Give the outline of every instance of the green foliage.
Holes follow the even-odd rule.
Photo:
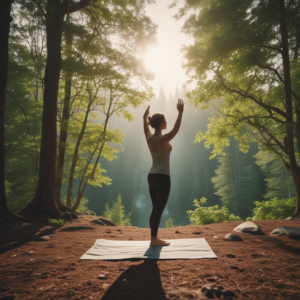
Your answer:
[[[263,173],[260,169],[254,162],[253,154],[257,152],[257,143],[255,146],[252,142],[248,153],[241,153],[238,149],[238,144],[233,137],[230,137],[230,145],[224,149],[225,156],[220,155],[218,158],[219,165],[215,172],[217,176],[212,178],[212,181],[217,192],[215,193],[221,197],[222,204],[226,206],[229,210],[231,212],[243,218],[245,218],[250,215],[253,208],[254,208],[254,200],[262,200],[262,196],[264,189]]]
[[[256,207],[254,208],[253,213],[254,214],[253,218],[250,217],[246,219],[248,220],[268,220],[285,219],[290,216],[294,213],[297,199],[298,198],[294,197],[290,199],[284,199],[278,200],[276,197],[271,200],[266,202],[262,202],[256,201],[255,203]]]
[[[112,221],[118,226],[132,226],[130,222],[130,217],[131,213],[128,213],[127,217],[125,217],[125,212],[124,207],[122,204],[122,200],[120,192],[118,196],[116,202],[113,202],[113,207],[110,209],[107,203],[105,205],[105,210],[103,213],[103,217]]]
[[[166,221],[165,226],[166,228],[175,227],[177,226],[174,226],[172,218],[171,217]]]
[[[191,225],[204,225],[214,223],[221,223],[228,222],[237,221],[241,220],[241,218],[232,214],[230,215],[228,214],[228,210],[224,205],[220,210],[218,205],[216,205],[212,207],[206,207],[200,206],[207,202],[207,198],[201,197],[200,201],[194,200],[194,206],[197,206],[196,207],[195,211],[189,210],[187,213],[190,219],[191,223]]]
[[[53,226],[62,225],[68,220],[60,219],[52,219],[48,218],[48,225]]]
[[[296,196],[296,190],[295,185],[293,181],[292,175],[286,168],[282,160],[278,159],[273,153],[266,151],[261,150],[254,156],[256,159],[256,163],[261,169],[265,176],[266,185],[266,189],[267,193],[264,196],[265,200],[270,200],[276,197],[280,199],[283,199],[288,197],[292,197]]]
[[[197,81],[196,88],[188,93],[188,97],[192,103],[203,108],[214,105],[216,109],[215,115],[210,118],[210,123],[206,132],[199,132],[195,138],[195,142],[200,142],[204,139],[206,148],[214,147],[211,158],[224,153],[224,148],[229,145],[229,136],[234,135],[239,144],[239,149],[244,153],[248,152],[250,142],[255,141],[259,143],[259,148],[264,149],[271,152],[284,161],[291,164],[295,156],[299,167],[299,148],[292,146],[288,148],[283,140],[289,131],[287,140],[299,143],[298,134],[291,134],[289,127],[297,128],[299,120],[299,76],[300,72],[299,55],[299,49],[295,45],[296,41],[295,34],[299,25],[300,6],[298,1],[285,1],[286,11],[284,26],[280,24],[280,14],[278,1],[232,0],[209,0],[195,1],[185,0],[182,8],[180,8],[177,17],[186,17],[183,31],[194,37],[194,44],[184,48],[186,61],[185,66],[192,79]],[[283,26],[282,30],[287,30],[289,49],[289,57],[284,57],[282,50],[283,41],[280,29]],[[290,77],[293,96],[291,106],[288,102],[288,85],[284,82],[287,75],[282,69],[288,70],[290,64]],[[289,114],[293,114],[293,119],[288,121]]]

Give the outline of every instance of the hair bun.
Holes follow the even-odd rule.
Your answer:
[[[150,116],[148,116],[148,120],[151,121],[152,117]]]

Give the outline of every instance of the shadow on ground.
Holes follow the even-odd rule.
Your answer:
[[[160,271],[156,259],[146,259],[140,264],[131,266],[118,277],[115,281],[108,289],[101,299],[102,300],[124,300],[124,295],[126,295],[126,299],[135,300],[146,300],[150,299],[161,300],[167,300],[165,293],[163,289],[160,277]]]

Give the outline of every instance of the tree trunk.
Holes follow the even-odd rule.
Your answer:
[[[42,132],[40,154],[39,177],[38,187],[33,199],[23,211],[42,211],[50,214],[52,217],[57,218],[61,215],[61,211],[58,208],[55,199],[55,171],[57,144],[56,140],[57,138],[56,122],[57,114],[57,99],[61,66],[61,51],[62,27],[64,14],[61,10],[60,0],[47,0],[46,24],[47,46],[47,58],[44,81],[44,102],[42,120]]]
[[[63,175],[63,171],[65,154],[67,137],[69,119],[70,115],[69,109],[70,110],[71,89],[72,79],[72,72],[69,70],[66,71],[65,90],[65,96],[63,110],[61,123],[60,128],[60,134],[58,154],[58,161],[56,174],[56,178],[55,191],[57,203],[61,204],[60,198],[61,194],[61,190]],[[72,34],[66,26],[66,40],[67,56],[67,60],[71,59],[72,36]],[[68,14],[66,21],[68,25],[70,22],[70,14]]]
[[[82,128],[76,143],[75,149],[72,162],[69,178],[68,188],[67,193],[67,207],[71,208],[72,204],[72,198],[73,182],[76,164],[78,159],[79,149],[85,130],[89,112],[90,112],[90,108],[92,104],[91,98],[90,101],[88,105],[84,121],[83,122]]]
[[[285,5],[284,0],[279,0],[279,14],[280,30],[282,45],[282,57],[284,76],[285,99],[286,113],[286,131],[287,143],[286,141],[290,168],[296,188],[297,196],[297,200],[296,209],[293,217],[300,216],[300,169],[297,163],[295,154],[294,143],[293,118],[292,90],[291,87],[290,66],[289,55],[289,49],[287,29],[286,18]]]
[[[12,4],[12,0],[6,0],[1,2],[0,11],[0,207],[1,217],[9,216],[10,212],[8,208],[7,203],[5,191],[5,132],[4,121],[5,111],[6,93],[7,79],[8,63],[9,59],[8,52],[9,37],[10,23],[12,20],[10,13]]]
[[[110,101],[107,113],[106,112],[106,116],[103,133],[99,136],[96,146],[93,152],[89,158],[86,165],[80,181],[78,189],[78,193],[76,201],[73,207],[72,208],[73,212],[77,210],[84,193],[85,189],[87,185],[87,180],[85,183],[81,191],[81,185],[83,184],[83,180],[85,176],[88,166],[90,163],[99,145],[102,135],[104,139],[104,140],[99,150],[99,153],[97,157],[92,171],[90,175],[88,176],[93,176],[93,174],[96,170],[97,165],[100,157],[102,153],[105,142],[105,138],[107,126],[110,116],[111,116],[110,111],[112,104],[113,99],[112,96],[112,88],[110,88]]]

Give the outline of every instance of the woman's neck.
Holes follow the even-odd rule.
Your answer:
[[[156,128],[154,135],[162,135],[162,130],[160,129],[157,130]]]

